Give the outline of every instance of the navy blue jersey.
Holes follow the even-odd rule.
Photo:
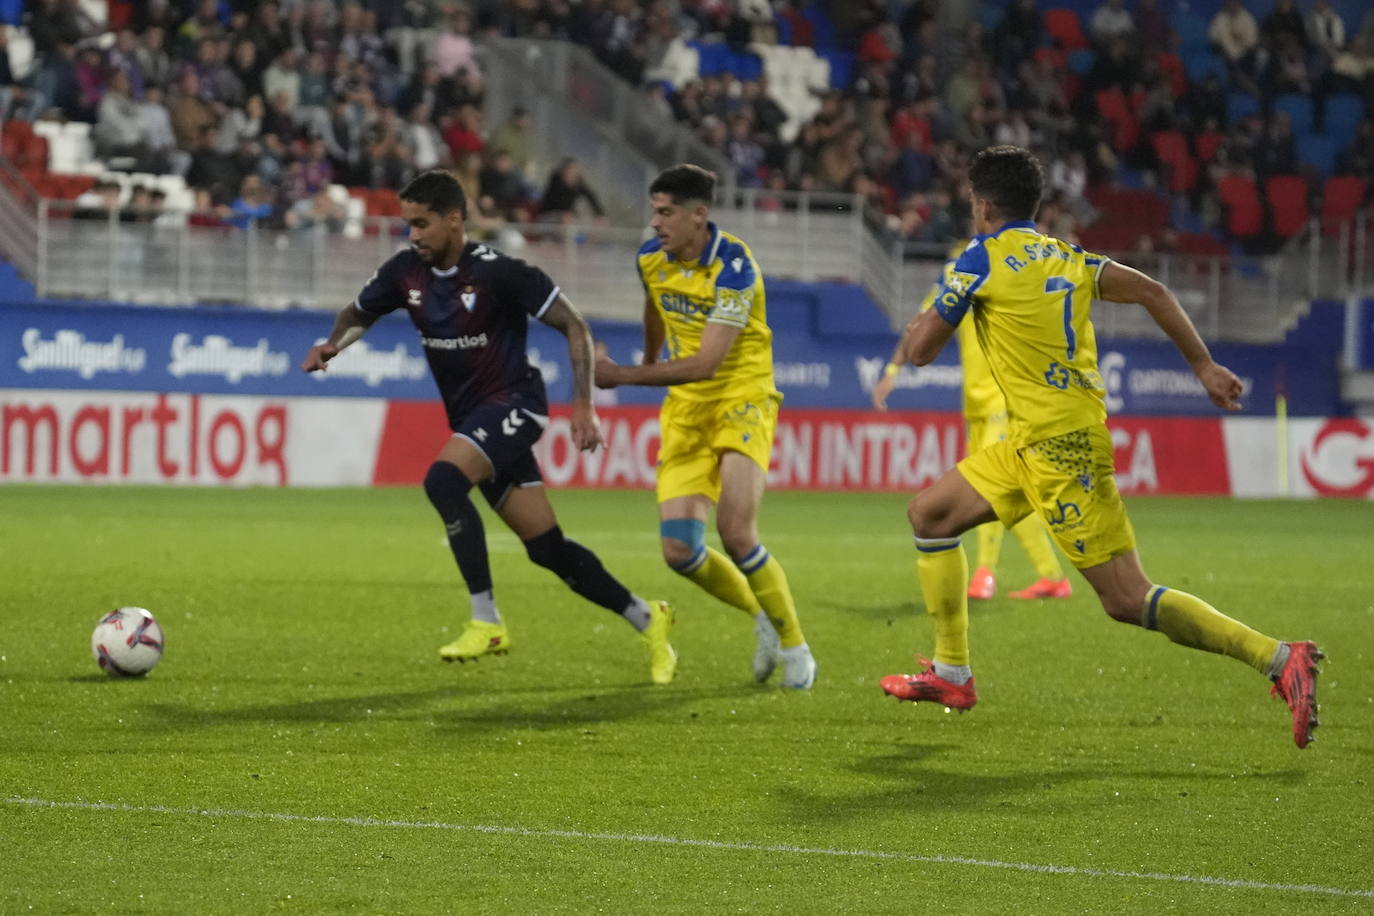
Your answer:
[[[404,307],[420,334],[429,365],[452,424],[457,423],[476,406],[489,400],[534,399],[547,414],[547,398],[541,373],[527,360],[526,345],[529,316],[542,317],[560,292],[550,277],[538,268],[477,243],[468,242],[456,266],[443,272],[426,264],[412,248],[404,249],[385,262],[364,286],[353,306],[374,316]]]

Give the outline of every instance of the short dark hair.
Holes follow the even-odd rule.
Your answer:
[[[713,201],[717,178],[715,173],[696,165],[688,164],[680,164],[667,169],[659,174],[649,187],[650,194],[666,193],[679,205],[690,200],[700,200],[709,204]]]
[[[1025,148],[1009,145],[1000,145],[987,148],[975,155],[969,167],[969,178],[973,193],[992,202],[1002,216],[1009,220],[1028,220],[1034,217],[1043,194],[1044,178],[1042,167],[1037,157]]]
[[[466,196],[461,185],[453,174],[446,170],[436,168],[424,171],[412,178],[399,192],[399,199],[422,205],[441,215],[445,215],[457,209],[466,220],[467,214],[467,203]]]

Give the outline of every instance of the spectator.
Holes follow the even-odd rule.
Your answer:
[[[225,220],[230,214],[229,208],[225,205],[216,202],[212,193],[208,188],[196,188],[193,193],[194,199],[193,209],[188,218],[187,222],[188,226],[207,228],[212,227],[221,227],[225,225]]]
[[[200,97],[199,79],[194,69],[187,68],[182,72],[177,91],[170,100],[169,106],[171,122],[179,148],[190,149],[204,136],[204,128],[217,125],[218,119],[212,106]]]
[[[410,160],[417,170],[427,170],[448,161],[451,155],[449,150],[430,118],[430,109],[428,103],[421,101],[410,107],[406,114],[406,122],[402,135],[402,140],[409,152]]]
[[[255,43],[247,38],[240,38],[233,44],[232,59],[229,65],[230,70],[238,82],[243,98],[263,95],[263,72],[265,68]]]
[[[289,100],[288,108],[294,110],[299,103],[301,88],[301,76],[299,72],[298,54],[294,47],[287,47],[264,71],[262,81],[264,94],[269,99],[275,99],[279,93],[285,93]]]
[[[1144,51],[1150,54],[1166,51],[1171,47],[1174,34],[1167,15],[1160,7],[1157,0],[1140,0],[1133,18],[1136,33]]]
[[[1334,58],[1346,45],[1346,25],[1339,13],[1333,8],[1328,0],[1316,0],[1307,22],[1309,40],[1314,50],[1329,60]]]
[[[242,34],[242,40],[252,41],[256,49],[256,58],[260,61],[275,61],[292,43],[282,21],[278,4],[268,0],[257,4],[251,23]]]
[[[436,39],[431,49],[430,59],[436,64],[441,75],[451,78],[461,71],[477,70],[474,46],[470,36],[472,21],[470,12],[465,6],[459,5],[454,8],[449,17],[449,29]]]
[[[1124,7],[1124,0],[1107,0],[1095,10],[1090,20],[1090,36],[1096,45],[1105,46],[1117,40],[1130,37],[1134,31],[1135,25],[1130,14]]]
[[[243,108],[230,110],[221,122],[218,130],[220,151],[229,153],[247,143],[256,143],[262,133],[265,110],[261,97],[254,95],[248,99]]]
[[[1288,112],[1277,112],[1271,119],[1268,127],[1253,152],[1253,161],[1256,172],[1262,178],[1277,175],[1291,174],[1297,172],[1296,142]]]
[[[457,105],[453,82],[445,78],[435,63],[427,62],[398,95],[396,101],[396,107],[402,115],[408,114],[415,105],[424,104],[430,113],[444,112]]]
[[[443,133],[443,138],[455,158],[466,152],[479,152],[484,149],[485,143],[482,137],[482,120],[480,111],[474,105],[462,105]]]
[[[1217,48],[1233,70],[1247,70],[1251,67],[1254,54],[1259,42],[1259,28],[1254,18],[1239,0],[1226,0],[1224,7],[1215,14],[1209,26],[1208,39]]]
[[[579,201],[584,200],[597,218],[604,218],[604,211],[598,197],[585,180],[576,159],[566,158],[551,172],[536,214],[540,220],[568,223],[576,220]]]
[[[128,78],[129,84],[128,95],[132,98],[142,98],[145,82],[144,74],[138,62],[138,43],[135,33],[130,29],[125,28],[117,31],[114,45],[110,48],[107,54],[106,66],[112,73],[116,71],[123,72]]]
[[[113,181],[99,180],[88,191],[80,195],[74,202],[73,218],[78,220],[105,221],[110,219],[110,214],[118,210],[121,193],[121,186]]]
[[[163,91],[159,85],[151,84],[146,88],[143,99],[137,104],[136,116],[139,128],[140,142],[156,162],[165,163],[165,168],[152,169],[156,171],[172,171],[178,173],[183,173],[189,164],[189,155],[178,149],[168,109],[163,103]]]
[[[251,174],[242,179],[238,196],[230,206],[231,215],[224,221],[229,225],[239,228],[247,228],[250,223],[265,223],[273,216],[273,208],[270,191],[257,175]]]
[[[1039,47],[1043,33],[1043,19],[1036,0],[1015,0],[1008,8],[993,34],[993,46],[997,61],[1004,70],[1012,72]],[[939,33],[935,19],[929,19],[923,29],[930,29],[932,39]]]
[[[172,61],[164,47],[165,32],[161,26],[153,25],[145,30],[133,52],[134,59],[147,85],[169,88],[173,84],[175,72]]]
[[[312,112],[322,112],[328,109],[335,94],[332,87],[326,58],[321,52],[312,52],[306,60],[304,72],[299,75],[296,101],[294,107],[298,109],[307,109]]]
[[[1352,92],[1364,95],[1368,109],[1374,99],[1374,54],[1370,54],[1370,47],[1362,34],[1350,41],[1344,50],[1337,54],[1330,66],[1329,89],[1334,92]]]
[[[92,133],[96,154],[102,158],[122,157],[134,160],[136,166],[128,171],[142,171],[144,153],[136,105],[131,95],[131,80],[124,70],[117,70],[112,73],[109,87],[99,104],[97,120]]]
[[[1296,8],[1293,0],[1275,0],[1275,9],[1264,19],[1260,29],[1261,35],[1273,50],[1278,50],[1289,44],[1295,45],[1305,52],[1309,50],[1309,43],[1306,25],[1303,20],[1302,15]]]
[[[87,47],[78,52],[75,70],[76,81],[78,89],[78,100],[76,110],[67,112],[72,119],[88,122],[94,122],[96,109],[107,88],[105,66],[99,50],[93,47]]]
[[[934,178],[934,163],[927,153],[923,136],[918,131],[908,131],[905,135],[905,144],[897,156],[893,167],[891,181],[896,192],[905,198],[913,192],[929,190]]]
[[[753,139],[752,122],[748,114],[740,113],[731,119],[725,152],[735,169],[738,184],[743,187],[760,187],[762,183],[762,168],[764,160],[764,149]]]
[[[506,150],[496,149],[490,163],[481,170],[479,178],[480,194],[487,202],[484,209],[512,222],[522,222],[525,218],[524,209],[527,205],[529,196],[524,181],[515,168],[513,159]]]
[[[212,124],[201,128],[197,146],[193,149],[190,165],[186,175],[187,184],[195,188],[205,188],[218,201],[226,200],[239,186],[241,179],[240,168],[233,155],[220,151],[217,130]]]
[[[306,230],[319,228],[329,232],[339,232],[343,228],[347,215],[344,209],[324,189],[320,189],[291,205],[284,217],[285,226],[292,229]]]

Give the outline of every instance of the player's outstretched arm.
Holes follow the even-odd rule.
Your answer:
[[[667,386],[704,380],[714,377],[740,332],[741,328],[724,323],[708,322],[703,330],[699,349],[689,356],[637,366],[618,365],[608,357],[602,357],[597,360],[595,371],[595,382],[601,388],[612,388],[620,385]]]
[[[1243,392],[1243,385],[1233,372],[1214,361],[1204,341],[1172,292],[1168,287],[1139,271],[1112,261],[1106,265],[1099,280],[1099,293],[1103,299],[1114,302],[1140,304],[1177,347],[1201,382],[1215,405],[1230,412],[1242,409],[1238,399]]]
[[[300,367],[307,372],[326,370],[328,361],[335,357],[339,352],[363,336],[366,331],[380,317],[365,312],[350,304],[337,313],[333,328],[327,340],[310,348]]]
[[[593,367],[593,341],[589,326],[583,317],[561,292],[542,317],[542,321],[561,332],[567,339],[572,372],[573,396],[571,431],[574,444],[581,450],[594,450],[604,441],[591,398]]]
[[[871,401],[874,408],[882,412],[887,409],[887,400],[895,386],[896,379],[902,366],[908,362],[906,347],[907,341],[917,320],[913,318],[907,325],[881,375],[875,383],[871,393]]]

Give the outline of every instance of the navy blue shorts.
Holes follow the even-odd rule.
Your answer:
[[[467,439],[485,455],[492,465],[493,475],[477,486],[494,509],[499,508],[513,488],[540,485],[543,479],[531,448],[542,434],[549,421],[546,413],[535,412],[548,409],[541,403],[532,399],[517,398],[512,400],[490,401],[480,404],[454,426],[454,433]]]

